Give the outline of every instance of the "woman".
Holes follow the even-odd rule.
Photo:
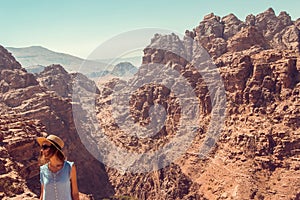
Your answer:
[[[79,200],[79,195],[77,183],[76,170],[74,163],[66,160],[62,150],[64,143],[60,137],[53,135],[49,135],[47,138],[43,137],[38,137],[37,141],[41,147],[40,155],[39,160],[41,165],[40,170],[41,193],[40,200]]]

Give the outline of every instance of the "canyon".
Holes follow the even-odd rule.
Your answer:
[[[233,13],[221,18],[212,13],[205,16],[198,26],[185,32],[185,36],[181,39],[175,34],[165,35],[155,34],[149,45],[145,47],[141,65],[138,70],[138,81],[147,83],[158,76],[155,67],[171,69],[184,78],[191,87],[198,102],[197,122],[198,128],[191,143],[184,153],[162,168],[151,171],[134,173],[129,170],[120,171],[99,161],[92,150],[86,147],[79,132],[92,132],[93,128],[89,122],[94,120],[86,110],[74,102],[74,81],[88,94],[93,93],[98,124],[110,141],[129,152],[143,153],[159,149],[167,145],[175,136],[183,117],[177,95],[170,90],[178,81],[170,82],[161,80],[161,84],[155,83],[146,84],[134,91],[129,102],[130,116],[134,123],[144,126],[151,123],[149,111],[151,106],[158,104],[166,111],[166,119],[162,128],[153,136],[146,138],[127,135],[114,120],[112,98],[116,85],[122,85],[123,80],[113,79],[99,85],[80,73],[69,73],[60,65],[49,65],[41,73],[35,74],[28,73],[12,55],[4,47],[0,47],[0,131],[1,153],[0,162],[0,199],[37,199],[40,191],[38,158],[39,148],[35,141],[35,137],[55,134],[61,137],[66,143],[64,150],[68,159],[74,161],[78,169],[78,177],[79,189],[83,199],[120,199],[124,198],[141,199],[290,199],[300,199],[300,73],[300,19],[293,21],[286,12],[281,12],[277,17],[271,8],[258,15],[248,15],[244,21],[239,20]],[[206,50],[222,81],[225,93],[224,112],[224,121],[219,134],[204,156],[199,156],[199,150],[207,143],[206,136],[213,118],[214,104],[214,94],[209,89],[209,82],[203,74],[210,70],[199,73],[196,66],[204,64],[200,46]],[[81,116],[84,126],[79,129],[74,120],[74,105]],[[193,104],[187,104],[187,110],[193,110]],[[143,160],[137,160],[131,167],[139,164]],[[166,87],[163,83],[167,83],[171,87]]]

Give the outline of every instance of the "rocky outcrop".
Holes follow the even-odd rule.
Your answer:
[[[69,73],[60,65],[50,65],[45,68],[41,73],[36,74],[37,81],[39,82],[41,86],[42,86],[48,89],[47,90],[55,92],[58,96],[66,98],[72,98],[73,91],[72,87],[74,83],[75,79],[78,83],[78,84],[86,90],[92,92],[99,93],[99,91],[96,86],[94,81],[93,81],[89,79],[84,75],[80,73]]]
[[[269,46],[263,35],[255,28],[253,27],[245,27],[247,28],[243,28],[239,33],[235,35],[227,41],[227,48],[228,52],[236,52],[249,49],[254,47],[256,48],[267,49],[270,47]]]
[[[1,46],[0,49],[0,58],[1,56],[0,65],[1,67],[0,68],[1,70],[6,69],[14,70],[15,69],[21,69],[21,66],[12,55],[12,54],[8,52],[5,48]],[[25,71],[24,69],[23,71]]]
[[[71,97],[72,91],[72,85],[71,77],[67,71],[60,65],[51,65],[46,67],[43,71],[36,75],[37,79],[41,86],[45,87],[49,90],[51,91],[55,91],[59,96],[66,97]]]
[[[199,108],[201,129],[199,129],[193,142],[185,153],[168,167],[152,172],[140,174],[133,174],[129,172],[121,174],[109,168],[109,177],[115,189],[117,195],[132,196],[139,199],[293,199],[299,198],[299,126],[300,108],[299,104],[300,68],[298,30],[297,26],[284,11],[276,17],[272,8],[257,16],[249,15],[244,23],[231,14],[221,19],[213,14],[206,15],[203,21],[192,31],[186,31],[182,41],[175,34],[167,35],[155,35],[150,44],[144,50],[143,64],[137,74],[141,79],[133,79],[134,83],[138,82],[147,83],[151,80],[155,80],[155,75],[164,74],[163,67],[175,70],[186,79],[193,89],[200,103]],[[102,87],[97,101],[98,111],[97,115],[101,125],[110,139],[128,151],[140,153],[158,149],[167,144],[175,134],[180,120],[180,106],[176,104],[176,97],[170,88],[176,83],[177,79],[172,82],[166,79],[162,79],[160,84],[149,84],[139,88],[132,95],[130,106],[131,119],[142,126],[150,123],[149,107],[157,103],[163,106],[167,113],[165,126],[154,136],[149,138],[127,137],[115,121],[111,112],[113,88],[119,84],[120,80],[112,80]],[[195,66],[200,65],[204,58],[195,44],[200,44],[208,50],[222,78],[226,92],[226,115],[225,124],[216,145],[205,158],[199,157],[199,150],[202,146],[212,116],[212,108],[211,97],[205,82]],[[160,73],[155,72],[158,68]],[[151,67],[156,70],[151,71]]]
[[[195,42],[196,42],[205,48],[209,52],[212,57],[218,57],[227,52],[239,51],[251,48],[257,46],[261,46],[265,49],[270,49],[270,48],[294,50],[299,52],[299,44],[300,38],[298,21],[293,22],[290,17],[286,12],[282,12],[277,16],[272,8],[270,8],[262,13],[255,16],[251,14],[246,17],[245,22],[238,19],[234,14],[230,14],[222,18],[213,14],[206,15],[199,25],[192,32],[188,31],[190,36],[193,36]],[[235,44],[241,44],[240,48]],[[240,40],[242,41],[235,41]]]
[[[110,73],[113,75],[120,77],[127,76],[133,76],[137,71],[138,70],[137,67],[136,67],[129,62],[121,62],[117,64]]]
[[[288,26],[281,31],[275,34],[274,38],[272,41],[273,46],[274,46],[278,49],[288,49],[290,50],[297,49],[295,50],[300,49],[299,44],[300,39],[299,38],[300,32],[298,27],[294,26]]]
[[[7,54],[5,58],[6,62],[2,67],[0,73],[10,74],[0,80],[8,86],[5,91],[0,92],[1,113],[6,115],[10,118],[14,118],[16,113],[18,117],[16,123],[20,123],[20,131],[27,128],[23,123],[23,119],[36,120],[44,126],[43,130],[36,126],[37,131],[33,132],[28,136],[18,136],[18,130],[13,128],[6,133],[1,131],[1,135],[12,139],[12,142],[16,142],[16,150],[13,151],[14,155],[7,155],[7,157],[12,157],[12,164],[18,166],[17,171],[25,174],[15,180],[21,182],[19,188],[23,188],[23,190],[15,189],[8,187],[3,188],[4,194],[1,196],[9,198],[27,191],[34,196],[38,195],[40,191],[38,163],[31,160],[36,161],[39,151],[36,145],[35,137],[40,136],[43,131],[45,135],[50,134],[55,134],[63,138],[66,143],[64,150],[69,160],[74,161],[78,169],[78,180],[80,191],[88,194],[92,193],[97,198],[109,196],[113,194],[113,190],[108,182],[107,176],[103,165],[96,160],[92,155],[88,153],[77,134],[72,116],[72,107],[70,98],[63,98],[57,94],[68,94],[59,88],[56,81],[63,77],[60,75],[62,68],[59,66],[50,66],[43,75],[47,74],[53,77],[52,82],[48,86],[46,79],[41,78],[42,87],[32,74],[27,73],[14,59],[6,60],[11,55],[6,51],[2,51]],[[26,162],[17,163],[13,156],[23,159],[21,153],[26,158]],[[10,178],[15,177],[7,171],[7,176]],[[104,189],[98,191],[98,186]],[[27,157],[26,151],[30,151]],[[84,85],[89,84],[83,81]],[[66,77],[71,75],[64,74]],[[27,79],[22,77],[30,77]],[[6,148],[14,148],[9,146]],[[93,169],[87,171],[86,169]]]
[[[277,33],[284,29],[284,28],[293,24],[290,16],[285,12],[281,12],[278,17],[275,14],[274,10],[271,8],[269,8],[269,9],[262,13],[257,15],[255,18],[255,22],[254,26],[256,26],[258,30],[262,32],[264,36],[268,41],[272,40],[276,33]]]
[[[300,108],[298,104],[299,98],[299,54],[293,51],[267,50],[260,49],[255,51],[247,50],[231,53],[227,53],[215,60],[223,79],[227,98],[227,113],[224,129],[221,134],[219,142],[207,160],[199,159],[198,152],[203,140],[203,135],[208,127],[209,121],[205,116],[209,117],[211,109],[203,109],[210,106],[208,92],[200,81],[199,75],[192,75],[192,70],[188,68],[188,64],[183,66],[179,63],[166,65],[180,71],[182,75],[188,77],[203,104],[200,104],[203,116],[200,122],[203,128],[202,132],[198,132],[194,142],[183,156],[168,167],[157,171],[136,175],[128,173],[122,175],[113,170],[109,170],[109,176],[115,188],[117,195],[126,195],[141,199],[215,199],[219,198],[226,199],[251,199],[260,198],[273,199],[286,198],[297,199],[299,194],[299,184],[294,184],[298,179],[300,141],[298,135],[300,125],[298,121]],[[167,126],[153,138],[141,139],[125,137],[114,123],[109,110],[111,89],[117,81],[112,81],[104,87],[99,100],[99,119],[111,140],[123,146],[127,151],[155,150],[170,141],[176,127],[176,113],[169,115],[175,126]],[[146,124],[149,119],[149,106],[156,102],[160,102],[165,108],[168,113],[174,112],[176,107],[172,101],[171,91],[160,86],[150,85],[137,90],[131,105],[133,119],[137,122]],[[153,59],[146,65],[150,66],[156,61],[155,56],[162,55],[161,63],[165,62],[165,52],[151,50],[147,48],[145,56]],[[169,57],[174,62],[181,60],[176,57]],[[147,53],[153,52],[152,56]]]
[[[23,195],[24,198],[37,199],[39,180],[38,176],[39,174],[39,168],[37,164],[37,160],[39,153],[39,148],[35,141],[36,136],[42,136],[46,128],[37,120],[22,117],[21,115],[15,114],[2,113],[0,120],[0,128],[1,134],[0,138],[1,146],[0,155],[1,153],[0,170],[0,180],[1,184],[0,191],[0,198],[9,199],[17,195]]]
[[[12,74],[2,83],[8,87],[0,93],[1,112],[5,114],[1,128],[0,142],[4,143],[0,165],[0,181],[12,183],[0,188],[1,197],[10,198],[24,195],[35,199],[37,191],[37,167],[29,165],[29,161],[35,162],[36,157],[30,149],[35,149],[34,135],[54,133],[62,137],[66,142],[66,153],[69,159],[74,161],[78,167],[79,187],[84,193],[93,192],[96,199],[113,195],[121,198],[158,199],[299,199],[300,186],[299,161],[300,151],[299,122],[300,108],[299,104],[300,92],[299,20],[293,22],[287,13],[283,12],[276,16],[271,8],[263,13],[256,16],[248,15],[244,23],[231,14],[221,18],[212,14],[207,15],[193,31],[186,31],[183,40],[174,34],[166,35],[155,35],[151,42],[144,50],[143,64],[132,81],[140,86],[131,95],[129,102],[129,116],[113,115],[112,111],[122,106],[112,108],[112,97],[115,91],[126,82],[114,79],[101,86],[95,101],[98,122],[106,137],[125,151],[139,153],[151,152],[166,146],[176,135],[179,128],[184,125],[182,111],[183,105],[179,100],[188,88],[179,84],[179,79],[170,80],[171,75],[182,76],[191,87],[198,102],[197,109],[190,103],[184,104],[189,115],[196,110],[200,117],[196,119],[199,126],[195,131],[195,137],[184,153],[175,159],[166,167],[143,173],[131,173],[130,168],[144,163],[142,159],[134,161],[132,165],[120,172],[108,166],[104,167],[100,162],[93,158],[81,142],[75,128],[70,104],[79,103],[71,101],[69,85],[74,79],[79,80],[79,84],[89,95],[94,92],[94,85],[86,82],[80,74],[72,75],[66,74],[60,66],[51,66],[39,76],[40,86],[34,78],[17,85],[14,76],[21,77],[29,76],[3,48],[2,70]],[[215,86],[214,75],[202,77],[216,70],[224,84],[226,99],[225,107],[226,111],[224,124],[216,141],[206,156],[199,157],[199,151],[204,145],[205,138],[212,123],[214,101],[213,94],[208,88],[208,84]],[[152,105],[159,105],[163,111],[159,116],[166,116],[163,125],[155,134],[148,137],[139,137],[132,132],[126,133],[116,121],[117,117],[129,119],[141,127],[145,127],[155,121],[159,124],[163,120],[151,118],[150,109]],[[93,118],[85,109],[80,113],[86,130],[90,131],[94,128],[88,125]],[[25,151],[26,161],[20,155],[19,150]],[[175,87],[183,89],[178,93],[171,90]],[[203,46],[209,53],[205,55],[199,45]],[[130,158],[120,156],[115,159],[126,160]],[[208,62],[209,55],[213,58],[213,63]],[[204,67],[200,74],[198,66]],[[169,74],[168,68],[176,73]],[[132,124],[126,124],[129,131]],[[65,84],[63,88],[58,88],[60,84]],[[208,67],[216,65],[214,70]]]
[[[297,60],[298,54],[292,51],[284,51],[268,50],[254,54],[253,51],[251,57],[249,51],[244,51],[239,53],[225,54],[216,60],[216,64],[220,67],[222,74],[226,90],[230,92],[229,96],[232,102],[239,104],[249,104],[257,106],[264,106],[287,96],[299,81],[299,72],[297,68]],[[233,62],[229,62],[228,56]]]
[[[31,74],[26,73],[26,70],[22,69],[21,66],[9,52],[1,46],[0,49],[0,93],[6,93],[8,90],[22,88],[30,86],[34,86],[38,84],[33,75]]]
[[[186,54],[185,48],[183,43],[178,36],[173,33],[170,35],[164,35],[156,34],[151,40],[151,44],[149,45],[144,49],[143,64],[155,63],[162,64],[166,64],[170,62],[178,63],[181,65],[185,65],[187,61],[184,58]],[[171,49],[174,51],[167,51],[164,49]]]
[[[225,24],[224,25],[224,28],[223,35],[222,35],[225,40],[227,40],[233,36],[237,33],[244,27],[246,26],[246,24],[240,20],[233,14],[229,14],[221,19],[221,23]]]

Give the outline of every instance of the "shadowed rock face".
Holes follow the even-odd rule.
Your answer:
[[[1,79],[0,86],[0,92],[5,94],[8,90],[13,89],[21,88],[38,85],[38,83],[35,79],[33,75],[31,74],[26,73],[26,70],[21,67],[21,66],[15,59],[6,49],[1,46],[0,47],[0,81]]]
[[[43,134],[57,134],[67,142],[65,150],[69,160],[74,160],[78,168],[79,187],[83,193],[93,193],[96,198],[113,195],[120,196],[130,196],[140,199],[293,199],[299,198],[300,179],[299,168],[300,136],[299,138],[300,93],[299,20],[293,22],[287,13],[283,12],[276,16],[272,8],[256,16],[248,15],[244,23],[232,14],[221,18],[212,14],[207,15],[193,31],[186,31],[186,36],[182,40],[174,34],[168,35],[155,35],[151,42],[144,50],[143,64],[137,73],[140,77],[140,81],[146,82],[158,72],[151,72],[151,66],[160,65],[174,70],[188,81],[199,101],[199,128],[193,141],[185,153],[165,168],[147,173],[134,174],[127,172],[123,174],[112,168],[106,168],[88,153],[81,143],[73,122],[70,97],[72,93],[71,85],[75,75],[66,73],[61,66],[50,66],[36,78],[26,72],[4,48],[0,48],[0,80],[1,88],[0,95],[1,115],[0,119],[1,143],[0,182],[10,182],[0,186],[0,197],[9,198],[15,195],[34,199],[39,191],[37,158],[38,150],[34,138]],[[112,117],[111,99],[114,87],[122,81],[114,79],[101,86],[97,94],[96,106],[99,123],[111,141],[128,151],[143,152],[159,149],[171,141],[179,127],[181,109],[176,96],[165,84],[164,80],[159,84],[149,84],[138,88],[132,95],[130,102],[130,116],[137,124],[146,125],[150,123],[149,108],[156,103],[162,106],[167,111],[166,122],[157,134],[150,138],[127,137]],[[221,76],[226,92],[226,116],[223,128],[216,145],[204,159],[198,155],[211,121],[212,101],[206,82],[195,66],[201,64],[201,56],[195,44],[200,44],[209,52]],[[79,75],[81,82],[81,86],[90,92],[94,85]],[[88,121],[90,116],[83,110],[82,115]],[[161,49],[162,45],[166,49],[174,49],[172,52]],[[87,122],[86,130],[92,129]]]
[[[21,66],[15,59],[12,55],[12,54],[8,52],[5,48],[1,46],[0,49],[0,54],[1,58],[0,63],[1,68],[0,68],[1,70],[6,69],[14,70],[15,69],[22,69]]]

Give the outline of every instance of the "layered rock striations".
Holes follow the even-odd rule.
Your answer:
[[[35,177],[39,174],[39,168],[37,164],[37,160],[39,153],[39,149],[35,142],[35,138],[42,135],[46,128],[37,120],[25,118],[17,114],[2,113],[0,118],[1,142],[1,171],[0,180],[1,184],[0,195],[1,198],[8,199],[17,195],[21,195],[28,198],[37,198],[36,194],[39,187],[38,185],[39,179]]]
[[[40,191],[38,163],[37,160],[39,153],[35,138],[42,135],[55,134],[61,137],[66,143],[64,150],[69,160],[74,161],[77,166],[79,187],[81,192],[89,194],[93,193],[94,197],[100,198],[113,194],[113,190],[110,185],[103,165],[92,156],[84,147],[76,131],[72,116],[72,106],[70,97],[71,89],[70,87],[73,74],[61,73],[65,70],[60,66],[51,66],[47,68],[36,79],[33,74],[27,73],[11,55],[8,51],[1,46],[1,66],[0,70],[1,82],[1,90],[0,94],[1,104],[1,114],[10,120],[2,123],[1,131],[2,143],[4,147],[5,158],[12,160],[10,165],[15,166],[15,179],[10,171],[4,172],[4,177],[11,177],[12,187],[8,182],[1,187],[1,196],[11,198],[22,193],[22,190],[32,196],[38,195]],[[89,85],[92,81],[82,81],[83,86]],[[104,190],[97,190],[100,186]],[[50,75],[47,79],[45,74]],[[35,131],[30,131],[30,127]],[[4,167],[6,171],[9,168]],[[13,185],[16,181],[16,186]]]

